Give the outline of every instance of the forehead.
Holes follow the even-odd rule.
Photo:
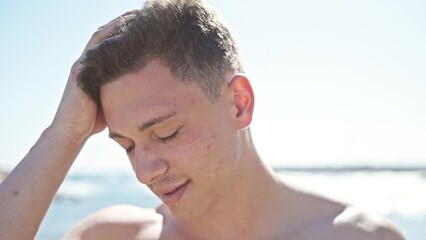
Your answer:
[[[207,98],[199,87],[194,84],[177,80],[173,75],[168,67],[159,60],[153,60],[143,68],[135,72],[124,75],[114,81],[103,86],[100,90],[100,94],[103,112],[105,116],[108,126],[121,122],[127,118],[136,118],[140,121],[146,118],[150,118],[170,112],[176,112],[189,107],[192,103],[208,101]]]

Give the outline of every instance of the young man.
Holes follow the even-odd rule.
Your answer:
[[[229,31],[216,13],[200,1],[193,0],[183,1],[149,1],[144,9],[127,13],[100,28],[93,36],[82,56],[74,65],[56,117],[27,155],[0,186],[0,239],[32,239],[64,177],[87,139],[107,126],[111,137],[126,150],[136,175],[141,183],[146,184],[164,203],[156,209],[143,209],[131,206],[114,206],[100,211],[88,217],[66,235],[65,239],[326,239],[377,239],[398,240],[403,238],[397,229],[385,219],[365,213],[353,207],[287,186],[267,167],[263,164],[252,143],[249,129],[254,107],[254,95],[248,79],[243,73],[236,45]]]

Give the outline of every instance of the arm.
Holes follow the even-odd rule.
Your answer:
[[[72,163],[83,145],[83,142],[73,145],[68,142],[65,136],[61,136],[61,132],[52,126],[45,130],[40,138],[27,155],[3,182],[0,186],[0,210],[1,214],[0,223],[0,239],[33,239],[46,212],[52,200]]]
[[[59,107],[52,123],[44,132],[26,156],[0,185],[0,239],[33,239],[59,187],[84,144],[89,137],[105,128],[105,122],[102,114],[98,112],[96,104],[76,86],[76,77],[80,69],[80,61],[84,56],[86,50],[94,47],[108,37],[118,22],[119,17],[98,30],[92,37],[86,47],[81,57],[73,66]]]

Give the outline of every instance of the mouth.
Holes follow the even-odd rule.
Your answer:
[[[170,191],[160,194],[159,193],[159,198],[161,199],[164,204],[171,205],[178,203],[186,191],[189,185],[190,181],[189,180],[187,181],[181,185],[178,186]]]

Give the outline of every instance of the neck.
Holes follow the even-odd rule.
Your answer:
[[[277,213],[277,209],[281,206],[286,195],[286,189],[270,168],[264,165],[251,142],[247,141],[242,152],[241,165],[236,177],[234,186],[224,198],[203,215],[195,219],[184,221],[180,221],[174,218],[176,225],[185,235],[189,235],[196,239],[206,239],[206,232],[213,239],[240,239],[245,236],[253,236],[267,232],[266,227],[270,225]]]

